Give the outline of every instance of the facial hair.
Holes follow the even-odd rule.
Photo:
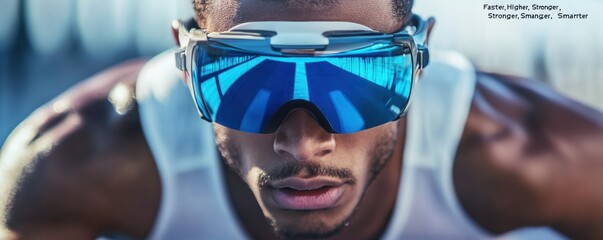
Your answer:
[[[321,176],[327,176],[342,179],[356,184],[357,180],[350,169],[338,168],[317,164],[300,164],[292,162],[272,168],[260,174],[257,181],[252,184],[257,184],[261,189],[267,186],[270,182],[283,179],[294,176],[298,176],[301,173],[308,177]],[[362,188],[362,194],[360,199],[357,204],[359,204],[364,196],[368,188],[391,158],[397,144],[398,126],[396,125],[376,142],[371,149],[369,156],[370,162],[367,172],[367,179],[366,183]],[[356,206],[352,212],[341,222],[331,227],[321,224],[313,231],[300,231],[300,229],[285,228],[279,227],[278,222],[274,219],[268,219],[276,234],[286,239],[321,238],[325,238],[333,236],[342,231],[352,220],[358,206]],[[229,167],[237,173],[246,182],[246,180],[241,172],[241,157],[240,149],[234,143],[224,136],[220,136],[216,135],[216,140],[220,152]]]

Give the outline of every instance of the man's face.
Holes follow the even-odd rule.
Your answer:
[[[296,109],[286,118],[274,134],[253,134],[238,131],[214,124],[216,140],[222,154],[232,169],[238,173],[251,189],[264,214],[271,222],[277,232],[288,237],[322,237],[334,234],[349,221],[370,183],[391,157],[395,147],[399,129],[398,122],[392,122],[353,134],[330,134],[321,127],[311,114],[302,109]],[[346,0],[327,7],[312,5],[281,4],[284,1],[258,0],[215,0],[212,13],[207,18],[207,28],[211,31],[223,31],[237,24],[244,22],[264,20],[335,20],[356,22],[384,32],[392,32],[399,28],[399,22],[393,19],[390,0],[367,1],[363,0]]]
[[[254,134],[237,131],[215,124],[216,140],[222,154],[232,169],[238,173],[251,189],[264,214],[271,222],[277,232],[288,237],[322,237],[332,235],[342,228],[350,219],[370,183],[391,157],[395,147],[399,129],[398,122],[392,122],[353,134],[331,134],[323,130],[309,113],[304,110],[295,110],[280,126],[274,134]]]

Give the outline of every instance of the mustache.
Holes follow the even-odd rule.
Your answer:
[[[260,187],[263,188],[268,186],[272,182],[281,180],[299,175],[302,171],[306,174],[303,176],[309,178],[319,176],[325,176],[337,178],[342,179],[349,183],[353,184],[356,183],[356,179],[353,175],[351,170],[343,168],[336,168],[331,166],[327,166],[315,163],[310,163],[302,164],[291,162],[268,170],[264,172],[260,173],[258,181]]]

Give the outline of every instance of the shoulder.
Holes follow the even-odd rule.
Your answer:
[[[143,61],[131,61],[102,72],[73,87],[52,101],[36,110],[13,131],[0,152],[0,173],[3,177],[0,187],[0,236],[8,231],[19,234],[56,231],[64,228],[61,234],[75,233],[96,235],[105,230],[124,231],[136,236],[144,236],[144,228],[152,224],[159,204],[159,181],[157,171],[141,130],[134,93],[135,80]],[[123,229],[135,222],[139,227]],[[138,216],[129,216],[135,212]]]
[[[596,144],[603,141],[603,115],[599,111],[567,98],[539,82],[531,80],[493,74],[479,73],[477,86],[471,109],[458,151],[454,171],[455,186],[462,204],[470,215],[479,223],[491,232],[500,233],[524,226],[557,224],[556,228],[567,234],[574,234],[564,226],[579,223],[587,229],[589,224],[598,223],[603,219],[603,214],[586,216],[583,210],[586,205],[594,211],[601,211],[599,204],[603,199],[603,191],[599,187],[603,182],[603,149]],[[574,223],[560,223],[564,221],[571,221]]]

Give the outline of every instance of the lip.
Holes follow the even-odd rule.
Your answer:
[[[272,196],[276,204],[283,209],[294,210],[315,210],[331,208],[335,207],[344,192],[345,183],[329,179],[311,178],[313,179],[295,178],[289,178],[284,180],[278,181],[270,185]]]

